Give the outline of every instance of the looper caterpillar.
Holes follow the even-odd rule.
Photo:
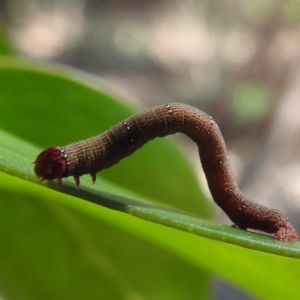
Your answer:
[[[238,187],[229,162],[225,143],[218,126],[211,117],[202,111],[190,106],[180,103],[173,103],[155,107],[144,112],[135,115],[119,123],[100,135],[62,147],[50,147],[39,154],[35,162],[34,171],[39,178],[50,180],[56,179],[59,187],[63,177],[73,176],[78,187],[79,185],[79,177],[84,174],[90,173],[94,183],[96,179],[96,173],[117,163],[122,159],[130,155],[140,148],[149,141],[157,137],[162,137],[179,132],[186,134],[197,144],[202,167],[205,173],[209,188],[214,200],[224,211],[233,222],[235,227],[243,229],[254,229],[274,234],[277,240],[290,241],[298,240],[297,232],[285,217],[277,210],[271,209],[247,199]]]

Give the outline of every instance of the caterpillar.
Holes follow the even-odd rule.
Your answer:
[[[217,124],[211,117],[199,109],[180,103],[173,103],[155,107],[130,117],[114,126],[100,135],[62,147],[49,147],[38,155],[34,163],[35,174],[42,180],[56,180],[59,188],[63,178],[73,176],[78,188],[80,183],[79,179],[81,175],[90,173],[94,183],[96,179],[96,173],[117,163],[122,159],[130,155],[140,148],[149,141],[157,137],[162,137],[180,132],[185,134],[197,144],[202,167],[212,196],[217,205],[225,212],[232,221],[234,227],[242,229],[252,229],[274,234],[277,240],[286,241],[294,241],[298,239],[297,232],[282,213],[247,199],[239,189],[230,165],[224,140]]]

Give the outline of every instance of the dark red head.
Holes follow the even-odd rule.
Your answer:
[[[46,180],[60,179],[63,177],[66,167],[66,162],[64,158],[62,157],[60,149],[56,147],[50,147],[45,150],[38,155],[34,163],[35,164],[34,171],[38,178],[42,178],[42,180],[48,179]]]

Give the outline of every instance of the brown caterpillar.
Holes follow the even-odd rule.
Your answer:
[[[228,158],[225,143],[218,126],[211,117],[202,111],[190,106],[179,103],[174,103],[155,107],[144,112],[135,115],[119,123],[100,135],[62,147],[50,147],[39,154],[35,162],[34,170],[38,178],[50,180],[56,179],[59,188],[63,177],[73,176],[78,187],[79,185],[79,176],[90,173],[94,183],[96,179],[96,173],[117,163],[122,159],[130,155],[149,141],[157,137],[162,137],[179,132],[186,134],[198,145],[200,158],[213,199],[224,211],[233,222],[236,228],[246,229],[248,228],[263,231],[274,234],[277,240],[288,241],[298,240],[297,232],[285,217],[277,210],[271,209],[247,199],[239,189],[231,168]]]

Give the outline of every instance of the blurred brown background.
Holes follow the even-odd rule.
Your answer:
[[[140,108],[175,101],[187,103],[203,110],[214,117],[223,132],[236,175],[243,191],[254,200],[284,211],[300,232],[299,212],[300,208],[300,4],[298,0],[277,0],[253,1],[241,0],[221,1],[115,0],[105,1],[85,0],[25,0],[0,0],[0,25],[14,52],[22,56],[68,64],[97,75],[120,93],[124,95]],[[198,161],[196,147],[187,141],[188,153],[194,153],[188,157],[203,180],[203,175]],[[221,289],[215,298],[227,300],[225,291]],[[215,218],[230,223],[218,209]],[[229,299],[235,299],[231,293]]]

